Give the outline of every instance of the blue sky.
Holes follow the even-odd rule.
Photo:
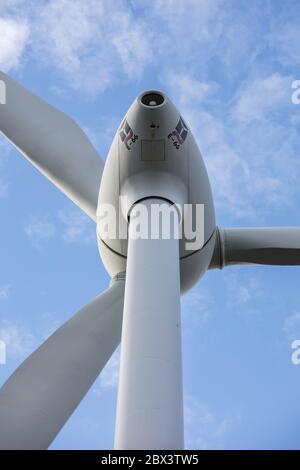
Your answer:
[[[131,1],[61,0],[0,0],[0,67],[23,84],[77,120],[90,137],[104,160],[117,127],[134,98],[148,88],[162,89],[171,97],[193,130],[207,166],[215,200],[218,226],[300,226],[300,106],[291,103],[292,81],[300,78],[300,4],[296,1],[256,0],[252,1],[174,0]],[[182,300],[186,447],[198,449],[300,448],[300,367],[291,364],[291,341],[300,338],[300,304],[299,289],[300,267],[230,267],[208,273]],[[0,336],[7,344],[7,365],[0,365],[0,385],[20,362],[55,329],[107,286],[108,279],[97,250],[94,224],[1,138],[0,143],[0,257]],[[52,445],[52,449],[105,449],[113,446],[118,358],[117,352]]]

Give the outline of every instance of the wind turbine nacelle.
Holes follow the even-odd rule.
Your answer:
[[[125,270],[128,244],[127,240],[117,234],[127,232],[128,215],[134,204],[147,198],[158,198],[183,207],[188,204],[195,208],[197,204],[204,205],[204,215],[202,224],[203,240],[201,249],[191,249],[187,238],[183,235],[179,242],[180,248],[181,288],[183,292],[193,286],[206,270],[212,257],[215,238],[215,216],[211,189],[206,169],[200,152],[193,136],[185,121],[169,98],[163,93],[156,91],[148,91],[139,96],[133,103],[124,118],[113,140],[105,166],[100,187],[97,216],[97,236],[99,249],[104,265],[112,277]],[[103,223],[103,208],[112,206],[115,208],[116,236],[108,236]],[[188,216],[184,215],[182,224],[191,223],[187,219],[195,211],[191,211]]]

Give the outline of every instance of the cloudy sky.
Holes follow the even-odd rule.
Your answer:
[[[184,0],[113,0],[0,0],[0,68],[42,97],[77,120],[88,134],[104,160],[116,129],[133,100],[143,90],[154,88],[164,90],[179,108],[195,135],[207,166],[215,199],[217,222],[219,226],[245,226],[300,225],[300,107],[291,102],[293,80],[300,79],[300,5],[298,1],[256,0]],[[198,449],[300,448],[300,367],[291,363],[291,341],[300,338],[300,268],[273,267],[233,267],[209,273],[182,300],[186,447]],[[0,337],[7,345],[7,365],[0,365],[0,385],[20,362],[55,329],[107,286],[108,278],[97,251],[94,224],[1,138],[0,143]],[[91,390],[52,445],[52,449],[104,449],[113,447],[114,426],[119,357],[116,353]]]

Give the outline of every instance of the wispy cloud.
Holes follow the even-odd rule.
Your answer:
[[[1,34],[0,67],[6,70],[18,67],[25,53],[32,58],[36,58],[47,67],[54,67],[66,77],[69,85],[74,88],[83,91],[101,92],[110,86],[120,72],[131,79],[136,79],[141,76],[147,64],[152,62],[154,56],[150,53],[152,34],[145,19],[141,17],[123,0],[116,0],[112,2],[100,2],[96,0],[87,0],[83,2],[79,0],[49,0],[38,4],[33,2],[26,2],[22,0],[5,2],[0,5],[0,24]],[[61,11],[67,11],[68,15],[62,15]]]
[[[25,224],[24,229],[25,233],[27,237],[30,241],[36,248],[40,249],[44,243],[50,241],[54,237],[55,233],[55,227],[54,223],[44,218],[31,217],[31,220]]]
[[[28,221],[24,226],[25,235],[35,248],[40,249],[47,243],[55,238],[60,237],[67,243],[87,245],[96,240],[95,229],[95,224],[86,215],[76,208],[72,208],[70,209],[62,209],[54,216],[31,216]]]
[[[170,87],[176,100],[181,107],[185,108],[190,105],[201,107],[200,106],[215,94],[218,88],[218,83],[211,81],[201,81],[195,78],[191,74],[185,73],[177,73],[179,72],[169,70],[163,77],[163,82]]]
[[[22,359],[33,350],[37,343],[37,339],[30,329],[21,325],[12,322],[7,320],[2,320],[0,323],[0,340],[3,341],[6,346],[7,361],[17,359],[17,360]]]
[[[29,39],[29,27],[26,21],[22,19],[17,19],[3,16],[2,18],[0,15],[0,27],[1,35],[0,42],[1,40],[0,51],[0,68],[5,71],[8,71],[15,68],[18,68],[21,62],[22,57]],[[1,16],[1,4],[0,6],[0,14]]]
[[[288,340],[291,340],[300,339],[300,312],[296,312],[285,319],[283,329],[284,333]]]
[[[101,394],[104,390],[108,390],[117,387],[119,375],[120,355],[120,349],[118,348],[112,356],[105,367],[101,373],[99,378],[97,382],[94,387],[95,394]]]
[[[93,0],[49,0],[38,5],[30,2],[18,1],[8,2],[1,8],[4,14],[19,18],[20,27],[18,32],[23,41],[14,41],[19,46],[12,50],[11,60],[19,62],[25,46],[27,55],[42,62],[45,67],[55,67],[67,80],[67,85],[82,91],[102,92],[116,82],[120,82],[120,75],[135,81],[142,77],[148,65],[157,66],[162,60],[166,69],[193,70],[200,59],[202,74],[204,76],[212,57],[216,56],[230,69],[233,63],[229,55],[232,47],[222,47],[227,40],[227,44],[236,44],[236,36],[244,32],[245,41],[235,48],[233,55],[241,54],[242,46],[251,35],[247,34],[247,23],[242,24],[239,31],[232,30],[228,36],[226,26],[230,15],[223,7],[223,0],[187,0],[181,4],[173,0],[154,0],[151,5],[143,0],[104,2]],[[68,15],[62,15],[61,11],[68,11]],[[30,44],[28,39],[30,29]]]
[[[270,48],[277,59],[283,66],[296,66],[300,64],[300,58],[297,45],[299,44],[300,36],[300,30],[299,11],[297,14],[297,9],[295,4],[295,13],[292,18],[286,19],[285,17],[279,16],[272,21],[272,29],[268,36],[268,41]]]
[[[186,324],[187,328],[193,331],[196,328],[202,327],[206,323],[207,323],[212,316],[212,313],[214,309],[214,301],[210,292],[202,286],[196,286],[189,292],[183,296],[181,303],[182,307],[183,321],[186,320]]]
[[[223,27],[223,15],[222,0],[187,0],[184,2],[179,2],[175,0],[155,0],[151,3],[143,1],[135,3],[142,3],[146,8],[146,15],[151,25],[155,25],[156,37],[155,45],[158,54],[165,58],[165,65],[173,63],[176,56],[176,66],[183,67],[184,65],[192,67],[196,60],[200,60],[203,66],[206,68],[206,63],[209,57],[214,51],[221,35]]]
[[[62,236],[64,240],[68,243],[77,243],[88,244],[91,242],[95,242],[95,225],[85,214],[80,211],[75,209],[69,210],[60,210],[58,216],[63,228],[62,232]]]
[[[256,299],[260,298],[263,292],[261,284],[257,277],[249,277],[249,274],[244,275],[240,272],[241,273],[227,273],[225,280],[227,299],[227,306],[231,309],[234,307],[243,306],[243,311],[247,304],[250,305]]]
[[[184,74],[185,80],[190,84],[191,94],[188,87],[181,88],[176,74],[164,75],[163,80],[173,98],[176,102],[194,134],[204,157],[213,191],[217,211],[236,220],[241,219],[261,224],[267,214],[283,207],[291,206],[299,194],[294,190],[297,186],[296,180],[300,177],[300,162],[297,156],[299,144],[297,128],[298,122],[291,108],[291,83],[289,77],[277,73],[264,77],[245,80],[234,92],[230,99],[221,98],[222,89],[210,81],[197,80],[193,75]],[[291,114],[291,118],[282,120],[288,110]]]
[[[236,103],[233,109],[233,116],[237,119],[243,121],[260,120],[269,117],[270,113],[282,112],[282,107],[286,107],[290,105],[291,87],[292,78],[290,77],[283,76],[278,73],[273,73],[272,75],[262,78],[257,78],[242,86],[236,97]]]
[[[130,78],[136,78],[142,74],[145,66],[152,60],[149,53],[151,32],[144,24],[144,20],[134,14],[125,2],[118,0],[112,3],[93,0],[82,1],[78,0],[51,0],[35,9],[32,15],[33,21],[33,36],[35,40],[35,49],[41,59],[47,55],[47,63],[51,63],[65,74],[73,87],[80,90],[103,91],[117,78],[116,71],[122,72]],[[68,15],[61,15],[61,10],[68,10]]]
[[[7,299],[9,296],[11,288],[11,285],[8,285],[0,287],[0,301],[1,299],[3,300]]]
[[[224,448],[223,440],[226,435],[231,429],[240,419],[239,413],[234,413],[230,415],[226,414],[225,416],[219,417],[214,414],[208,405],[188,395],[185,399],[184,409],[185,419],[185,432],[186,448],[189,449],[205,450],[212,449],[220,449]]]

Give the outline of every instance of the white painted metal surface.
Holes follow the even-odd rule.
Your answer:
[[[279,265],[300,265],[300,227],[246,227],[244,228],[234,228],[218,229],[218,234],[214,252],[209,269],[222,268],[229,265],[250,264]]]
[[[121,350],[121,357],[116,426],[115,449],[182,449],[184,445],[183,432],[182,368],[181,359],[180,283],[179,274],[179,245],[177,239],[132,239],[129,223],[129,244],[126,279]],[[158,203],[154,198],[143,202],[149,207],[151,203]]]

